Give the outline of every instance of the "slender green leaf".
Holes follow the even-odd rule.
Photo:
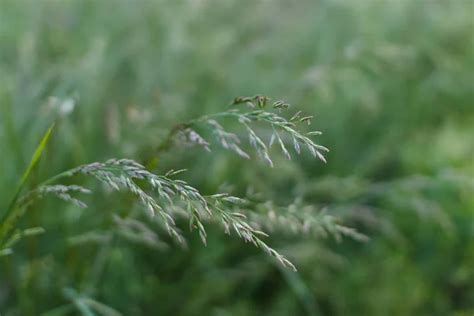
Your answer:
[[[28,166],[22,176],[19,184],[15,194],[4,217],[0,223],[0,241],[3,240],[13,227],[15,223],[21,216],[23,212],[22,208],[18,208],[16,204],[25,185],[29,177],[38,164],[43,152],[47,145],[55,125],[53,122],[51,125],[43,136],[32,157]]]

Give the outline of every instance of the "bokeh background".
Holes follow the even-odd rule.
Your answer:
[[[111,230],[111,215],[120,209],[124,197],[96,194],[87,199],[90,206],[86,211],[52,199],[36,203],[21,222],[22,227],[43,226],[47,234],[22,240],[12,256],[0,258],[0,315],[91,315],[67,304],[79,292],[96,302],[97,315],[116,315],[106,305],[126,315],[474,315],[474,0],[432,0],[196,1],[55,1],[1,0],[0,5],[0,213],[7,207],[19,178],[44,130],[56,118],[56,131],[32,183],[77,165],[119,156],[140,160],[160,143],[172,126],[195,117],[224,110],[235,96],[261,94],[286,101],[314,116],[314,126],[325,133],[318,140],[331,149],[326,166],[305,154],[290,161],[277,155],[273,170],[258,160],[247,161],[217,148],[210,154],[199,148],[175,148],[159,156],[157,172],[183,168],[190,169],[182,177],[204,192],[230,191],[242,195],[249,190],[282,205],[301,203],[320,207],[371,238],[367,243],[273,232],[269,243],[291,258],[300,272],[286,271],[258,251],[210,226],[208,247],[202,245],[196,233],[188,233],[189,249],[167,243],[167,236],[158,232],[164,243],[153,247],[120,239],[104,242],[100,235]]]

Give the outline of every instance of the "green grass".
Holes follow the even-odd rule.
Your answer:
[[[34,201],[15,226],[19,233],[9,256],[0,257],[0,315],[8,315],[256,315],[471,315],[474,311],[474,162],[474,4],[471,0],[325,1],[210,1],[5,1],[0,2],[0,218],[5,218],[20,183],[24,194],[57,174],[83,164],[123,157],[147,163],[160,176],[172,169],[189,169],[178,176],[206,196],[223,191],[249,200],[252,206],[247,219],[272,236],[264,240],[297,265],[298,273],[285,269],[260,251],[224,233],[217,223],[206,223],[207,247],[196,231],[189,231],[188,218],[177,218],[177,225],[188,244],[184,249],[171,239],[157,217],[150,219],[129,192],[115,193],[85,175],[65,179],[62,185],[81,185],[95,192],[85,196],[86,210],[52,197]],[[309,151],[296,156],[291,139],[282,136],[293,159],[288,161],[277,140],[268,152],[274,168],[265,163],[263,147],[252,149],[246,128],[230,116],[219,118],[220,125],[243,141],[238,146],[252,157],[247,160],[219,145],[206,123],[191,128],[210,144],[211,154],[201,147],[168,139],[169,132],[200,117],[227,111],[235,96],[267,95],[293,105],[286,117],[299,110],[313,116],[313,126],[324,133],[315,140],[332,151],[325,153],[327,165],[314,159]],[[371,238],[367,243],[343,237],[339,243],[324,227],[335,228],[338,224],[354,228]],[[34,155],[39,141],[53,121],[57,123],[47,145]],[[273,129],[257,122],[254,132],[268,144]],[[32,157],[41,155],[39,163],[22,177]],[[296,223],[315,222],[318,229],[306,231]],[[44,227],[45,233],[38,235],[29,228]],[[286,216],[278,221],[269,210]]]

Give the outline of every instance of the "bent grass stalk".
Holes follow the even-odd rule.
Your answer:
[[[183,214],[188,218],[191,230],[197,230],[203,243],[206,244],[207,236],[204,221],[213,220],[220,223],[228,235],[233,232],[244,241],[251,243],[279,261],[283,265],[296,271],[295,265],[261,239],[269,236],[259,229],[266,220],[262,217],[251,215],[244,215],[244,205],[251,202],[223,193],[206,196],[184,181],[172,178],[184,170],[171,171],[164,175],[158,175],[151,172],[146,167],[135,161],[128,159],[115,159],[83,165],[63,172],[48,179],[20,198],[21,192],[31,172],[37,165],[50,137],[54,125],[52,125],[43,137],[33,156],[31,161],[22,178],[18,189],[6,215],[0,224],[0,243],[6,238],[26,207],[36,199],[51,195],[80,207],[88,207],[85,203],[73,195],[90,194],[90,190],[78,185],[61,185],[60,180],[81,174],[89,176],[117,191],[126,191],[132,193],[145,208],[149,216],[158,216],[170,236],[181,244],[185,244],[185,240],[176,224],[176,214]],[[296,152],[300,155],[302,147],[306,147],[314,157],[326,162],[323,153],[329,151],[326,147],[316,144],[310,137],[322,134],[317,131],[306,133],[299,132],[298,124],[310,124],[311,116],[303,116],[297,111],[289,120],[273,112],[267,111],[269,98],[261,96],[236,98],[232,104],[233,108],[223,112],[204,116],[174,127],[157,150],[162,151],[170,149],[176,136],[182,135],[182,141],[201,146],[210,151],[211,143],[194,130],[194,126],[203,126],[211,129],[212,133],[223,148],[233,151],[247,160],[250,156],[241,146],[241,140],[236,134],[226,131],[218,120],[225,118],[233,118],[247,131],[251,146],[255,149],[259,157],[273,167],[269,149],[276,142],[285,156],[291,159],[286,140],[291,142]],[[293,214],[285,220],[294,225],[301,223],[306,227],[308,223],[338,237],[343,234],[358,239],[364,239],[357,232],[336,223],[332,217],[325,216],[309,221],[307,216],[303,221]],[[251,124],[262,123],[271,128],[272,136],[268,143],[262,139]],[[281,112],[288,109],[290,105],[282,101],[277,101],[272,103],[272,108]],[[16,232],[3,246],[12,244],[26,234]],[[153,160],[149,160],[148,167]]]
[[[187,143],[204,147],[209,152],[211,148],[211,142],[207,140],[194,129],[198,127],[206,129],[217,138],[217,143],[224,148],[234,152],[243,158],[249,159],[251,155],[242,148],[242,141],[238,135],[225,130],[219,120],[228,118],[234,120],[245,128],[251,145],[256,151],[258,156],[273,168],[273,163],[268,149],[276,142],[287,159],[292,159],[287,143],[291,142],[297,154],[301,154],[302,147],[306,147],[313,156],[326,163],[325,153],[329,152],[328,148],[315,143],[311,138],[323,134],[319,131],[312,131],[305,133],[301,131],[300,124],[311,125],[312,116],[303,116],[301,111],[297,111],[288,119],[279,114],[272,112],[272,109],[282,113],[292,107],[284,101],[276,101],[269,105],[270,98],[258,95],[253,97],[237,97],[231,104],[231,108],[223,112],[203,116],[175,126],[169,133],[163,142],[157,147],[155,155],[167,150],[173,146],[173,140],[180,135],[179,143]],[[259,123],[269,127],[272,135],[267,144],[253,127],[253,123]],[[153,169],[155,158],[150,156],[147,160],[146,166]]]

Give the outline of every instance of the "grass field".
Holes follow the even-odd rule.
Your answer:
[[[117,315],[443,315],[468,316],[474,313],[474,0],[410,0],[196,1],[121,0],[113,1],[1,0],[0,9],[0,316]],[[146,170],[127,161],[87,165],[123,157],[145,165]],[[57,174],[84,165],[69,175],[48,181]],[[163,178],[170,170],[188,171]],[[54,122],[50,138],[43,135]],[[209,203],[211,217],[205,214]]]

